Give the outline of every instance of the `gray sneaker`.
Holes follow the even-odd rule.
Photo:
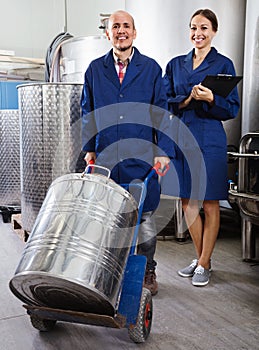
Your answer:
[[[198,264],[198,260],[196,259],[194,259],[190,265],[178,271],[178,274],[182,277],[192,277],[196,268]]]
[[[208,284],[209,283],[209,279],[210,273],[209,269],[206,269],[200,265],[195,269],[192,279],[192,285],[197,286],[204,286]]]

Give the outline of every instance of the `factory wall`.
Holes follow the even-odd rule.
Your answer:
[[[75,37],[96,35],[100,35],[103,31],[99,29],[101,18],[100,14],[108,14],[118,9],[125,9],[134,15],[138,34],[135,44],[142,52],[155,58],[161,65],[163,69],[170,58],[176,55],[187,52],[192,48],[188,35],[188,25],[190,17],[197,8],[208,7],[215,11],[219,20],[219,30],[214,40],[214,45],[219,51],[228,56],[233,60],[238,75],[244,75],[244,79],[238,86],[242,103],[239,117],[235,120],[223,123],[228,135],[229,144],[237,145],[239,139],[242,134],[259,129],[259,120],[257,116],[259,77],[258,27],[259,19],[259,2],[254,0],[198,0],[194,2],[189,0],[94,0],[8,0],[10,1],[0,0],[0,5],[3,10],[0,23],[0,51],[14,51],[16,56],[44,58],[48,47],[54,38],[60,33],[66,30]]]

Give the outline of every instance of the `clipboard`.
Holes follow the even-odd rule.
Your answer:
[[[229,94],[234,88],[241,80],[244,77],[240,76],[236,76],[220,74],[218,75],[207,75],[203,81],[200,84],[210,89],[214,93],[223,97],[227,97]]]

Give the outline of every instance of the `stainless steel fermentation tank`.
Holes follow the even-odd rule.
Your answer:
[[[61,54],[61,58],[59,66],[60,72],[54,75],[60,76],[61,81],[64,82],[83,83],[84,79],[84,74],[89,64],[92,60],[104,55],[111,49],[111,43],[107,40],[105,35],[97,35],[95,36],[81,37],[77,37],[67,40],[62,43],[60,48]]]
[[[259,132],[252,132],[244,135],[240,140],[239,153],[230,153],[230,155],[238,160],[239,167],[238,168],[238,185],[232,184],[229,193],[229,197],[230,201],[237,204],[240,211],[242,222],[242,254],[244,260],[256,259],[256,229],[258,232],[259,218]]]
[[[37,83],[32,84],[18,85],[18,95],[20,119],[20,126],[21,140],[20,144],[21,152],[21,200],[22,226],[25,231],[31,232],[32,228],[49,187],[53,180],[62,175],[68,173],[75,172],[76,163],[80,153],[81,147],[80,101],[82,89],[82,84],[55,83]]]
[[[0,206],[20,206],[21,202],[20,175],[20,151],[19,128],[19,111],[12,109],[4,109],[0,111],[0,152],[1,156],[0,171]]]
[[[177,0],[163,1],[163,6],[156,0],[149,0],[147,7],[144,1],[125,0],[125,9],[132,14],[135,20],[137,32],[136,45],[139,49],[147,55],[153,57],[161,66],[164,72],[168,61],[176,56],[184,54],[190,51],[192,47],[189,37],[189,32],[188,27],[190,18],[194,12],[200,8],[204,8],[204,1],[200,0],[193,2],[186,0],[179,1]],[[213,40],[213,44],[219,52],[223,53],[233,60],[236,70],[237,75],[243,75],[244,40],[246,5],[247,2],[256,3],[252,0],[227,0],[225,1],[208,1],[209,8],[215,12],[219,20],[219,31]],[[227,140],[229,148],[237,150],[239,141],[241,134],[241,119],[239,114],[235,119],[224,122],[223,125],[227,135]],[[183,231],[186,227],[182,213],[181,206],[181,202],[177,200],[176,207],[176,237],[184,240],[186,235]],[[237,169],[237,163],[228,163],[228,178],[235,180]],[[238,86],[240,98],[242,96],[242,82]],[[236,36],[230,29],[230,23],[232,28],[237,28]],[[250,46],[251,38],[249,35],[248,46]],[[161,33],[163,33],[163,40],[161,40]],[[250,18],[248,24],[250,27]]]

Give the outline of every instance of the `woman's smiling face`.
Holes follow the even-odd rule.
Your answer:
[[[213,29],[211,21],[209,20],[205,17],[201,15],[196,15],[198,16],[193,17],[190,24],[190,39],[193,44],[195,48],[202,49],[211,46],[212,39],[213,39],[216,33]]]

